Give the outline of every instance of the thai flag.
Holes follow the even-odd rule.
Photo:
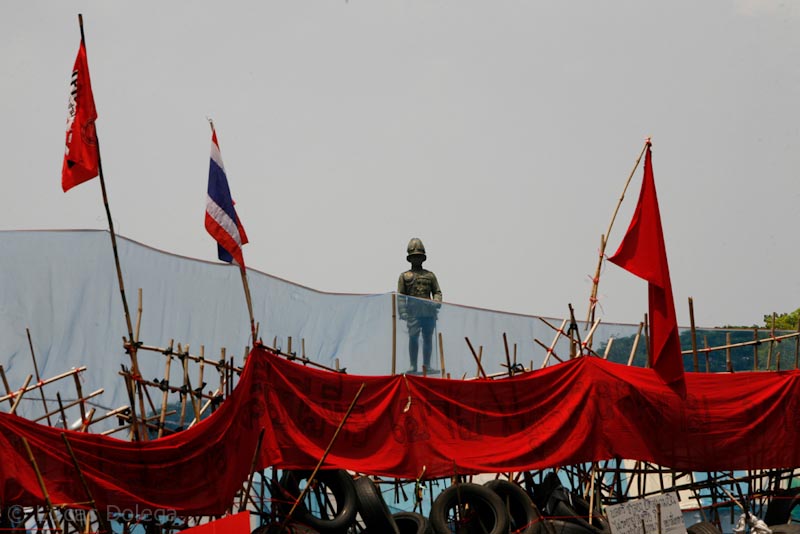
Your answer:
[[[212,136],[210,164],[205,221],[205,226],[208,232],[218,242],[218,259],[229,263],[235,261],[241,268],[245,267],[242,251],[242,246],[248,242],[247,236],[235,210],[228,183],[215,131],[212,124]]]

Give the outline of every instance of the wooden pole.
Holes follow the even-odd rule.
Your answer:
[[[481,364],[481,359],[475,351],[468,337],[465,336],[465,340],[476,362],[478,369],[479,373],[481,374],[483,378],[486,378],[487,376]]]
[[[544,319],[540,318],[541,321],[555,330],[556,330],[556,334],[550,346],[551,347],[546,347],[537,340],[533,340],[538,343],[546,349],[546,355],[541,367],[542,368],[546,367],[549,362],[550,356],[553,355],[555,356],[554,349],[560,337],[560,336],[564,334],[563,330],[567,322],[567,318],[563,320],[560,327],[556,329],[546,321]],[[556,356],[557,360],[562,361],[562,360]]]
[[[648,137],[639,155],[636,160],[623,189],[622,193],[614,210],[606,233],[601,236],[601,245],[598,257],[598,262],[596,268],[590,300],[589,308],[586,319],[587,325],[594,322],[594,316],[596,305],[599,282],[603,259],[605,254],[605,250],[612,228],[628,187],[640,163],[641,159],[650,143],[650,138]]]
[[[394,375],[396,374],[397,340],[397,331],[396,298],[397,298],[396,293],[392,292],[392,349],[391,374]]]
[[[734,371],[732,362],[730,345],[731,343],[731,332],[726,332],[726,344],[729,346],[726,349],[726,370],[731,373]]]
[[[26,328],[26,332],[34,368],[36,381],[39,383],[41,382],[41,378],[39,372],[31,337],[30,330],[29,328]],[[39,388],[39,390],[43,406],[46,413],[48,412],[47,404],[44,393],[43,388]],[[49,417],[47,417],[47,422],[48,426],[52,426],[52,423]]]
[[[311,474],[307,480],[307,484],[295,501],[292,507],[286,516],[278,532],[280,534],[284,531],[295,510],[304,497],[308,490],[312,487],[312,483],[318,472],[321,466],[325,461],[337,438],[340,432],[350,415],[367,383],[362,383],[359,389],[349,407],[322,456]]]
[[[17,408],[26,391],[28,385],[32,379],[33,375],[29,374],[24,384],[21,389],[17,391],[11,408],[9,413],[15,414]]]
[[[254,471],[259,457],[263,438],[266,429],[263,426],[258,437],[256,446],[251,463],[248,478],[248,482],[240,503],[238,511],[241,513],[245,510],[248,496],[252,488]]]
[[[441,375],[442,379],[446,377],[445,362],[445,357],[443,347],[443,340],[442,333],[438,331],[438,339],[440,359]]]
[[[84,371],[86,370],[86,366],[82,366],[41,381],[33,385],[26,389],[26,392],[36,389],[59,380]],[[3,375],[3,379],[6,390],[10,392],[7,395],[0,397],[0,402],[8,400],[13,401],[13,398],[17,393],[11,394],[4,373]],[[3,368],[0,365],[0,370]]]
[[[61,432],[61,437],[64,442],[73,464],[79,476],[80,481],[89,500],[90,505],[97,515],[101,530],[109,533],[112,532],[110,525],[107,522],[105,516],[101,514],[97,507],[95,499],[94,499],[87,482],[80,467],[70,443],[65,433]]]
[[[503,332],[503,340],[505,352],[506,361],[508,374],[509,378],[513,376],[513,369],[512,369],[510,353],[507,338],[506,332]]]
[[[604,360],[607,360],[610,353],[610,350],[613,343],[614,339],[613,337],[610,337],[607,342],[603,357]]]
[[[10,406],[13,406],[13,397],[11,389],[8,381],[2,364],[0,364],[0,379],[2,379],[6,394],[1,400],[7,400]]]
[[[797,369],[800,363],[800,318],[798,321],[797,336],[795,340],[795,361],[794,368]]]
[[[758,363],[759,358],[758,349],[759,342],[758,333],[758,326],[753,329],[754,344],[753,345],[753,360],[754,358],[753,371],[757,371],[759,367],[759,361]]]
[[[644,326],[644,322],[640,322],[637,333],[634,339],[629,357],[627,364],[630,367],[633,363],[638,346]]]
[[[167,355],[167,360],[165,366],[165,371],[163,380],[167,382],[162,384],[162,401],[158,426],[158,432],[157,437],[160,438],[163,436],[164,427],[168,402],[169,388],[170,375],[172,356],[172,348],[173,340],[170,340],[170,351]]]
[[[693,371],[698,373],[699,367],[697,348],[696,330],[694,317],[693,300],[690,296],[688,300],[690,319],[691,334],[691,338],[693,361]]]
[[[51,529],[54,523],[56,531],[61,531],[61,527],[54,512],[52,503],[44,483],[44,481],[34,456],[27,440],[24,436],[20,436],[27,453],[29,459],[33,467],[39,486],[42,491],[47,507],[49,515],[48,517],[48,521],[52,520]]]

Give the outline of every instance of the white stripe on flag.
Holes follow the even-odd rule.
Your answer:
[[[218,145],[212,141],[211,146],[211,160],[214,161],[222,170],[225,174],[225,170],[221,155],[221,153]]]
[[[214,220],[222,227],[225,232],[229,234],[240,247],[242,246],[241,238],[236,223],[211,197],[207,195],[207,200],[206,211],[211,217]]]

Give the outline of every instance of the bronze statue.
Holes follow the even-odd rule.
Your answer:
[[[430,366],[433,340],[433,333],[442,299],[442,293],[435,274],[422,268],[422,264],[426,259],[425,247],[419,238],[411,238],[407,248],[407,259],[411,264],[411,269],[401,274],[398,281],[398,309],[401,320],[406,321],[409,335],[409,349],[410,367],[406,373],[418,373],[418,361],[419,339],[421,333],[423,348],[423,364],[427,372],[439,372]]]

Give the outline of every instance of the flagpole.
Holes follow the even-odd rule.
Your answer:
[[[647,148],[651,143],[650,137],[648,137],[629,175],[617,204],[606,232],[601,238],[601,243],[596,270],[594,277],[592,290],[590,298],[589,308],[587,312],[586,329],[594,322],[595,313],[600,274],[606,247],[610,233],[621,205],[623,201],[628,187],[634,175]]]
[[[132,323],[125,292],[115,233],[104,178],[100,149],[99,136],[97,132],[97,128],[95,123],[95,140],[97,148],[98,162],[98,174],[101,187],[102,196],[108,222],[120,293],[122,301],[128,335],[126,348],[131,358],[134,376],[137,378],[140,377],[136,347],[134,340]],[[83,21],[82,14],[78,14],[82,46],[86,47]],[[141,386],[137,381],[137,387],[139,396],[141,413],[144,415],[144,407]],[[137,435],[139,434],[135,414],[135,409],[132,405],[134,425]]]
[[[249,316],[252,341],[252,346],[255,347],[257,340],[257,332],[255,324],[250,290],[245,268],[243,265],[239,265],[240,272],[242,280]],[[209,117],[207,117],[213,135],[215,133],[215,129],[213,119]]]

